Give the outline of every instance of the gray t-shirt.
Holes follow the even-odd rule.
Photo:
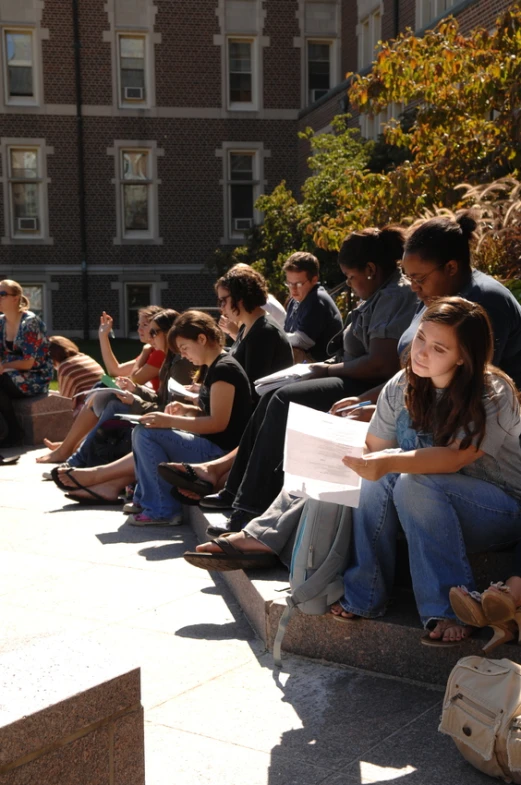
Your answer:
[[[521,432],[520,408],[509,385],[500,377],[490,372],[488,376],[488,389],[483,398],[486,416],[485,434],[479,448],[486,454],[460,470],[461,474],[473,477],[494,484],[521,502],[521,451],[519,439]],[[369,426],[369,432],[382,439],[394,441],[401,450],[409,451],[434,445],[432,434],[422,433],[414,429],[404,402],[405,380],[405,371],[400,371],[386,384],[379,397],[377,407]],[[457,438],[463,438],[463,433]]]
[[[346,328],[344,332],[344,363],[369,353],[370,341],[378,338],[382,339],[389,338],[398,340],[413,318],[418,302],[416,294],[412,291],[410,285],[397,270],[377,290],[371,297],[364,301],[352,311],[350,324]]]

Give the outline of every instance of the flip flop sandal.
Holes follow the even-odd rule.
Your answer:
[[[187,463],[183,463],[184,472],[173,468],[167,463],[160,463],[158,466],[158,474],[167,482],[175,487],[181,488],[201,494],[201,498],[213,492],[214,488],[211,482],[200,479],[191,465]]]
[[[66,493],[69,493],[75,489],[72,486],[64,484],[59,475],[60,469],[63,469],[63,466],[55,466],[50,473],[50,477],[58,487]],[[87,489],[79,483],[80,482],[70,475],[76,469],[72,467],[68,467],[65,472],[70,478],[76,487],[77,488],[83,490]]]
[[[221,548],[222,553],[186,552],[183,555],[184,559],[193,566],[212,571],[226,571],[259,569],[271,567],[275,566],[278,562],[278,558],[275,554],[258,552],[247,552],[241,551],[224,537],[219,537],[213,541]]]
[[[458,619],[468,625],[480,628],[488,626],[489,622],[484,612],[481,602],[472,596],[468,591],[464,591],[461,587],[451,587],[449,594],[449,598],[452,608]]]
[[[87,487],[82,489],[91,495],[93,499],[88,499],[83,497],[79,497],[72,493],[66,493],[65,498],[84,506],[119,506],[120,504],[119,500],[108,500]]]
[[[178,489],[177,487],[171,487],[170,493],[173,498],[180,503],[184,505],[191,506],[199,506],[200,499],[193,499],[183,495]]]
[[[0,466],[3,465],[7,466],[16,464],[19,460],[20,456],[5,457],[0,455]]]
[[[430,637],[429,633],[433,631],[437,625],[435,625],[423,635],[420,640],[421,644],[432,647],[437,648],[447,648],[452,647],[459,646],[463,644],[470,638],[469,634],[459,640],[452,640],[445,641],[441,639],[434,639]],[[451,626],[462,626],[454,624]]]

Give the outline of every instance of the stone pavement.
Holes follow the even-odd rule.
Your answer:
[[[46,640],[49,647],[60,646],[67,657],[64,640],[84,638],[107,649],[115,662],[132,660],[142,668],[143,704],[145,708],[147,785],[348,785],[397,781],[409,785],[483,785],[492,781],[463,762],[451,741],[437,733],[442,693],[415,684],[286,655],[282,672],[273,671],[271,656],[256,638],[240,609],[219,578],[188,566],[181,555],[196,544],[189,527],[139,529],[128,525],[118,508],[82,507],[68,502],[52,482],[41,482],[42,467],[33,462],[39,451],[30,450],[15,467],[0,467],[0,652],[19,650],[36,640]]]

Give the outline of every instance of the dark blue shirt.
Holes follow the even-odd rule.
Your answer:
[[[309,351],[315,361],[321,361],[327,358],[327,346],[331,338],[342,330],[342,321],[340,313],[334,301],[321,285],[317,283],[301,303],[291,299],[288,306],[284,327],[285,333],[303,333],[314,343]]]
[[[517,387],[521,390],[521,306],[511,292],[495,279],[477,270],[473,270],[470,281],[464,286],[458,294],[468,300],[480,304],[488,314],[493,329],[494,339],[494,345],[493,364],[500,368],[513,379]],[[401,336],[398,346],[398,351],[400,355],[413,339],[422,315],[426,308],[421,302],[411,324]]]

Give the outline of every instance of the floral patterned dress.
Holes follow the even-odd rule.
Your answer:
[[[29,370],[10,369],[4,371],[24,396],[34,396],[48,393],[49,384],[53,377],[53,367],[50,355],[50,346],[46,334],[46,329],[42,320],[31,311],[25,311],[22,316],[16,337],[13,342],[12,350],[7,347],[5,329],[6,319],[4,315],[0,315],[0,363],[8,363],[13,361],[34,359],[34,364]]]

